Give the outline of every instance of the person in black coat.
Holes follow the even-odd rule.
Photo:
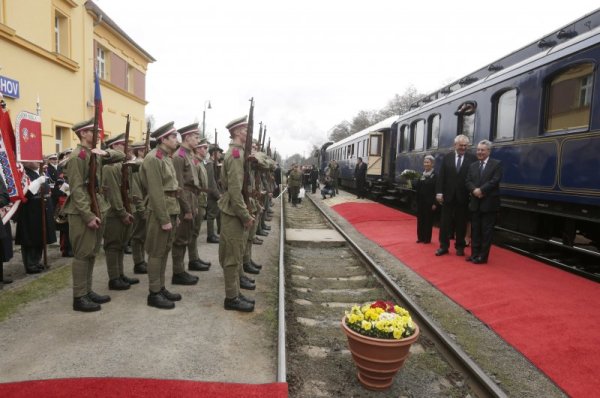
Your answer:
[[[313,165],[312,167],[311,165],[311,171],[310,176],[312,192],[313,194],[317,192],[316,191],[319,185],[318,178],[319,180],[319,172],[317,168]]]
[[[434,213],[436,209],[436,195],[435,191],[436,183],[436,175],[433,169],[435,161],[434,156],[426,155],[423,162],[424,167],[424,171],[422,175],[417,181],[415,187],[416,192],[417,214],[417,243],[431,243]]]
[[[455,150],[444,156],[436,181],[436,200],[441,206],[441,222],[439,234],[440,247],[435,254],[439,256],[449,253],[449,245],[450,235],[455,231],[455,243],[456,255],[460,256],[464,255],[466,228],[468,217],[468,192],[465,185],[467,173],[470,165],[476,160],[475,156],[467,152],[470,141],[468,137],[461,134],[454,139]]]
[[[366,181],[367,167],[365,163],[363,162],[361,157],[358,157],[358,161],[355,167],[354,175],[356,182],[357,194],[357,198],[365,198],[365,187]]]
[[[15,244],[21,245],[22,257],[26,273],[38,273],[42,271],[41,259],[43,250],[42,218],[42,199],[45,203],[46,244],[56,243],[56,234],[54,220],[54,209],[49,196],[50,188],[43,173],[40,175],[39,163],[29,162],[23,162],[25,172],[30,181],[26,196],[27,201],[21,204],[16,215],[16,220],[17,224],[16,233]]]
[[[472,237],[472,253],[466,260],[471,261],[475,264],[483,264],[487,263],[493,236],[494,226],[497,214],[500,209],[500,191],[499,187],[503,172],[502,166],[500,161],[489,157],[491,153],[492,143],[487,140],[482,140],[477,147],[477,154],[478,162],[473,163],[469,168],[466,183],[467,188],[470,193],[469,209],[471,213]]]
[[[3,263],[8,261],[13,257],[12,238],[12,230],[11,232],[10,221],[4,224],[0,219],[0,288],[4,284],[12,283],[12,280],[4,277],[3,268]],[[10,202],[10,198],[4,180],[0,174],[0,208],[7,206]]]

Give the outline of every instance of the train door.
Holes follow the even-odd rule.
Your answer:
[[[379,176],[382,174],[383,166],[383,158],[382,154],[383,142],[383,133],[371,133],[369,136],[369,146],[367,175],[375,176]]]

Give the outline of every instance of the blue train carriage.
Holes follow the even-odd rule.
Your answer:
[[[422,160],[427,153],[436,157],[436,168],[443,156],[452,150],[454,137],[459,134],[469,135],[474,148],[479,141],[487,139],[493,142],[492,156],[503,161],[504,174],[501,186],[502,208],[499,225],[510,230],[546,238],[561,237],[564,244],[572,245],[577,234],[585,236],[598,246],[600,242],[600,80],[598,69],[600,62],[600,9],[571,24],[462,79],[419,101],[412,110],[400,117],[397,122],[395,184],[402,187],[405,183],[400,176],[404,169],[422,170]]]
[[[317,150],[315,151],[314,156],[317,160],[317,164],[319,169],[319,175],[322,180],[326,174],[329,162],[329,160],[327,152],[327,148],[333,144],[333,141],[329,141],[324,144]]]
[[[384,195],[389,180],[393,178],[395,154],[388,149],[394,146],[392,140],[395,136],[392,131],[398,116],[392,116],[331,145],[326,148],[328,162],[334,158],[340,167],[340,176],[337,185],[353,189],[357,187],[354,178],[355,167],[360,156],[367,165],[367,189],[372,196],[377,197]]]

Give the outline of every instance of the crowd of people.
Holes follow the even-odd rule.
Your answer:
[[[155,129],[147,140],[128,144],[123,133],[105,141],[103,149],[94,146],[94,119],[75,124],[72,129],[80,141],[76,148],[47,156],[47,163],[22,163],[29,180],[26,203],[22,203],[12,220],[16,222],[15,244],[20,246],[26,273],[38,273],[46,270],[41,260],[44,245],[56,242],[56,231],[60,231],[60,249],[63,257],[72,257],[73,310],[85,312],[99,311],[111,296],[95,293],[93,279],[93,270],[101,245],[105,253],[109,290],[127,290],[141,280],[126,274],[124,256],[129,247],[133,258],[133,274],[148,274],[148,306],[170,310],[183,296],[167,289],[165,283],[167,263],[170,255],[172,262],[171,285],[196,285],[199,277],[189,272],[210,270],[211,263],[201,258],[200,236],[202,223],[206,220],[206,243],[219,245],[219,262],[224,271],[225,309],[246,312],[254,311],[254,299],[244,296],[240,290],[254,290],[257,282],[246,274],[259,274],[262,266],[252,260],[252,245],[263,244],[259,236],[267,236],[270,229],[272,193],[276,190],[276,164],[254,139],[248,159],[249,169],[244,170],[244,149],[249,119],[245,116],[228,123],[231,142],[227,151],[201,137],[197,123],[177,129],[172,122]],[[12,258],[12,239],[10,222],[0,228],[0,257],[4,263]],[[9,200],[5,183],[0,179],[0,207],[7,205]],[[245,172],[248,195],[241,195]],[[3,275],[0,263],[0,282],[10,283]]]

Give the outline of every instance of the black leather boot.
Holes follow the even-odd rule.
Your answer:
[[[111,300],[110,296],[106,295],[100,295],[93,291],[90,291],[87,295],[89,299],[95,303],[99,304],[103,304],[111,301]]]
[[[175,293],[173,293],[169,291],[164,287],[163,287],[160,292],[165,298],[171,301],[180,301],[182,298],[181,294]]]
[[[251,298],[246,297],[240,293],[239,297],[240,299],[249,303],[253,305],[255,304],[255,300]]]
[[[255,279],[251,278],[246,275],[242,275],[241,277],[240,275],[240,280],[243,279],[252,284],[256,283],[255,282]]]
[[[250,260],[250,264],[255,268],[259,270],[263,269],[262,268],[262,265],[260,265],[256,263],[252,260]]]
[[[225,297],[224,304],[224,308],[227,310],[233,310],[243,312],[252,312],[254,309],[254,305],[246,301],[245,301],[238,297],[230,299]]]
[[[73,310],[75,311],[88,312],[92,312],[101,310],[101,306],[93,301],[86,294],[85,296],[79,297],[74,298],[73,303]]]
[[[254,290],[256,289],[256,285],[248,280],[246,279],[240,278],[240,289],[249,290]]]
[[[219,243],[219,237],[215,235],[210,235],[212,236],[207,237],[207,243]]]
[[[109,290],[127,290],[130,288],[130,284],[120,278],[110,279],[108,286],[109,286]]]
[[[244,262],[243,267],[244,272],[251,274],[258,274],[261,272],[250,263],[245,263]]]
[[[199,278],[192,275],[184,271],[184,272],[179,273],[172,276],[172,284],[177,285],[194,285],[198,283]]]
[[[134,273],[137,274],[147,274],[147,264],[145,261],[134,265]]]
[[[198,259],[199,260],[194,260],[189,262],[188,265],[188,269],[191,271],[208,271],[210,268],[210,263],[207,264]]]
[[[139,279],[135,278],[131,278],[124,275],[121,275],[121,279],[125,282],[131,285],[140,283],[139,282]]]
[[[147,305],[153,307],[161,309],[171,309],[175,308],[175,303],[167,299],[162,293],[163,292],[153,293],[151,292],[148,296],[147,301]]]

